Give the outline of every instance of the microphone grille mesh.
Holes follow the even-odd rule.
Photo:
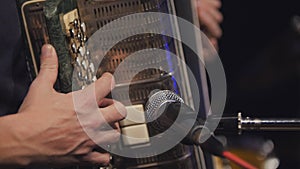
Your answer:
[[[169,90],[161,90],[157,92],[155,91],[151,93],[153,93],[155,93],[151,95],[150,93],[150,96],[147,103],[146,104],[146,118],[147,122],[149,122],[153,121],[161,115],[162,114],[158,112],[158,110],[164,103],[169,102],[180,101],[178,102],[184,103],[183,99],[180,97],[175,93]]]

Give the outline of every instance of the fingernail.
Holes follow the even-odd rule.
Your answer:
[[[201,6],[201,1],[199,0],[196,1],[196,5],[197,7]]]
[[[43,46],[42,49],[42,55],[46,57],[48,57],[52,56],[54,49],[52,46],[52,45],[47,44]]]

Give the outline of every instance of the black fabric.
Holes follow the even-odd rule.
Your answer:
[[[16,1],[12,0],[1,0],[0,11],[0,69],[0,116],[16,113],[28,89],[30,83],[30,79],[26,67],[26,61],[25,57],[21,55],[21,51],[23,42],[23,39],[21,39],[21,31],[17,8]]]

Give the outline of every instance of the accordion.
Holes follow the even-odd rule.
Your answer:
[[[17,0],[27,47],[25,51],[31,74],[33,78],[38,74],[40,49],[44,43],[51,43],[56,49],[59,61],[59,74],[56,86],[57,90],[65,93],[82,89],[93,82],[105,72],[109,72],[115,75],[116,83],[114,99],[121,101],[125,106],[134,105],[143,111],[149,95],[152,91],[157,89],[173,91],[178,94],[191,106],[198,103],[193,102],[194,93],[191,89],[190,80],[185,63],[198,78],[197,82],[200,89],[201,100],[207,100],[205,72],[195,54],[184,44],[179,40],[163,34],[158,34],[154,32],[166,32],[179,35],[182,28],[168,17],[159,19],[144,16],[142,13],[156,12],[175,15],[197,24],[193,1],[179,0],[47,0]],[[159,168],[168,169],[183,169],[202,168],[207,163],[204,159],[202,151],[197,147],[184,145],[180,143],[164,153],[140,157],[138,153],[135,158],[113,155],[112,168],[137,169],[155,169]],[[131,131],[130,126],[121,125],[122,133],[140,132],[147,138],[142,142],[137,142],[123,139],[123,145],[130,148],[134,151],[140,148],[150,146],[146,139],[153,133],[146,123],[132,125],[136,128]],[[204,117],[208,108],[205,104],[200,107],[200,113]],[[119,24],[110,24],[113,22],[126,16],[133,16],[128,17]],[[101,41],[100,46],[90,43],[91,39],[95,41]],[[125,64],[126,59],[135,54],[130,63]],[[103,30],[101,36],[94,37],[101,28]],[[140,29],[148,29],[143,33],[139,33]],[[197,42],[195,37],[191,35],[191,40]],[[171,57],[172,53],[179,57],[177,58]],[[100,63],[93,61],[101,59]],[[99,168],[97,165],[89,168]],[[173,80],[176,75],[177,79]],[[137,20],[142,22],[134,22]]]

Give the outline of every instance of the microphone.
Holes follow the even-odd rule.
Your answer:
[[[172,126],[174,127],[173,132],[175,133],[184,131],[187,127],[192,128],[184,140],[184,142],[189,143],[193,142],[192,133],[199,129],[201,130],[202,128],[201,122],[197,119],[194,119],[197,117],[197,113],[192,109],[184,103],[183,99],[173,92],[168,90],[161,90],[157,92],[152,92],[146,104],[146,119],[151,129],[154,129],[154,133],[157,134],[164,132]],[[178,117],[179,113],[183,113],[182,118],[176,121]]]
[[[215,138],[213,134],[208,128],[204,126],[204,120],[197,118],[197,114],[194,110],[184,103],[183,99],[173,92],[168,90],[162,90],[157,92],[152,92],[146,104],[146,119],[150,128],[154,130],[153,133],[155,134],[159,134],[163,132],[173,126],[173,130],[174,134],[176,133],[185,132],[188,127],[192,126],[191,128],[183,140],[180,142],[187,145],[198,145],[210,153],[219,156],[223,156],[222,153],[225,150],[221,142]],[[183,113],[183,118],[176,121],[179,113]]]
[[[151,95],[146,105],[146,118],[149,123],[150,121],[150,126],[157,131],[162,132],[169,128],[175,121],[179,113],[183,113],[184,118],[180,120],[183,121],[192,121],[188,119],[195,119],[193,126],[190,131],[186,137],[183,141],[183,143],[188,144],[199,144],[204,142],[202,138],[200,138],[200,132],[205,139],[213,134],[209,129],[209,126],[218,122],[218,126],[214,131],[214,133],[223,135],[240,134],[244,131],[252,131],[256,132],[263,131],[300,131],[300,119],[294,118],[289,119],[277,118],[258,118],[242,117],[242,113],[240,112],[235,116],[228,115],[220,117],[216,117],[212,115],[207,118],[207,125],[208,127],[204,126],[204,120],[197,118],[197,114],[194,110],[184,103],[183,99],[173,92],[168,90],[160,90],[162,91],[155,92]],[[179,131],[186,127],[185,122],[179,122],[174,124]]]
[[[240,166],[246,169],[257,169],[256,167],[245,161],[237,156],[226,150],[223,145],[219,140],[215,138],[213,134],[208,128],[204,126],[204,120],[197,118],[197,114],[194,110],[184,103],[182,98],[181,98],[176,94],[171,91],[167,90],[163,90],[156,92],[152,92],[146,104],[146,119],[150,128],[155,130],[157,135],[172,127],[175,133],[185,132],[188,127],[193,123],[189,131],[183,140],[181,140],[181,143],[189,145],[198,145],[204,150],[212,154],[220,157],[224,157],[230,160]],[[181,113],[183,113],[183,117],[178,122],[177,118]]]

